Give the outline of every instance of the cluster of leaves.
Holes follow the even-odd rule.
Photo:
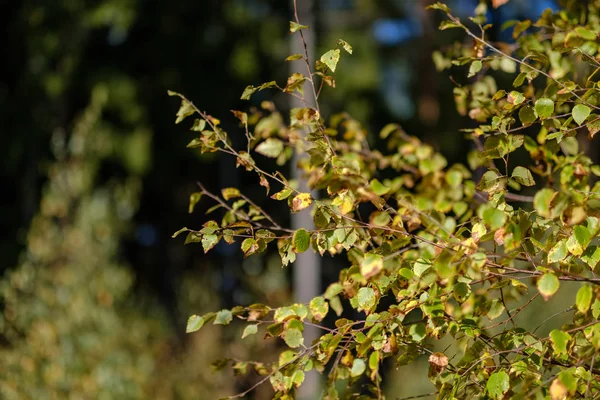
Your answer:
[[[227,325],[235,318],[246,322],[244,337],[264,331],[265,338],[280,338],[288,347],[274,364],[234,361],[236,371],[249,372],[251,366],[262,378],[257,384],[270,381],[277,398],[293,398],[307,371],[314,369],[328,376],[324,398],[337,399],[340,379],[349,385],[366,382],[363,398],[382,398],[382,360],[393,357],[397,365],[405,365],[424,355],[429,359],[429,378],[437,388],[438,398],[592,398],[600,394],[595,356],[600,348],[600,280],[594,272],[600,260],[600,183],[595,179],[600,169],[581,149],[576,135],[587,132],[590,141],[600,129],[600,85],[595,78],[600,67],[597,34],[600,30],[598,2],[575,3],[556,13],[547,10],[538,21],[512,22],[515,44],[492,44],[486,39],[485,2],[468,23],[461,21],[442,3],[431,7],[448,15],[440,29],[461,28],[473,41],[473,45],[460,44],[433,57],[440,69],[466,66],[467,82],[455,88],[457,111],[477,122],[477,127],[465,131],[475,144],[466,166],[449,162],[430,146],[407,134],[396,124],[387,125],[378,133],[386,148],[380,150],[370,149],[366,129],[345,113],[326,118],[319,113],[318,96],[325,85],[335,87],[333,75],[340,58],[340,47],[328,51],[312,66],[307,54],[289,56],[288,61],[304,61],[308,73],[292,75],[283,88],[275,82],[246,88],[241,98],[249,99],[254,92],[271,87],[299,98],[306,107],[291,110],[288,124],[272,103],[264,102],[249,114],[233,110],[246,134],[247,148],[235,149],[217,119],[200,110],[183,95],[171,92],[182,100],[176,123],[194,116],[192,131],[200,133],[188,146],[206,152],[223,152],[234,158],[238,166],[254,173],[272,200],[285,202],[293,213],[310,208],[316,229],[291,230],[281,226],[263,209],[236,188],[225,188],[219,196],[204,189],[190,196],[190,213],[203,196],[209,196],[224,213],[222,219],[207,221],[201,229],[184,228],[175,234],[187,233],[186,243],[199,242],[207,252],[220,242],[239,243],[245,256],[263,252],[274,243],[285,267],[304,251],[346,256],[349,267],[341,270],[337,281],[309,303],[273,308],[259,303],[189,318],[187,332],[195,332],[208,323]],[[517,322],[519,314],[539,297],[548,302],[566,282],[577,284],[577,293],[566,312],[574,313],[570,322],[543,336]],[[318,199],[298,190],[298,183],[260,167],[254,157],[272,158],[282,167],[295,152],[308,154],[299,163],[311,188],[324,194]],[[325,333],[312,343],[304,343],[303,330],[308,325],[318,325]],[[511,76],[512,86],[499,89],[495,77]],[[451,338],[453,345],[438,352],[434,348],[441,338]],[[321,324],[329,313],[337,314],[334,327]],[[345,309],[352,309],[364,318],[345,319]],[[292,34],[307,28],[295,21],[290,26]],[[337,45],[351,54],[352,47],[342,40]],[[304,96],[305,82],[314,95]],[[271,185],[277,185],[280,190],[271,195]]]

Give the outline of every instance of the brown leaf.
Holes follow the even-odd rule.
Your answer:
[[[445,354],[438,352],[431,354],[428,360],[431,369],[436,373],[440,373],[447,367],[448,363],[448,358]]]
[[[499,228],[494,234],[494,238],[495,242],[499,245],[503,245],[505,241],[504,239],[505,233],[505,228],[503,227],[501,228]]]
[[[260,185],[266,188],[267,196],[269,193],[270,189],[270,185],[268,181],[264,175],[260,174]]]

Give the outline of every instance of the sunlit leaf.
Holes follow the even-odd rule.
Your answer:
[[[320,61],[324,63],[332,72],[335,72],[338,63],[340,58],[340,50],[338,49],[333,49],[335,50],[330,50],[325,53],[321,56]]]
[[[252,325],[247,325],[244,330],[242,335],[242,339],[243,339],[251,335],[253,335],[257,333],[258,329],[258,325],[256,324],[250,324]]]
[[[357,377],[363,374],[366,370],[366,365],[365,361],[359,358],[355,358],[352,365],[351,369],[350,374],[353,377]]]
[[[313,200],[311,194],[309,193],[301,193],[294,197],[292,201],[292,211],[296,212],[305,209],[311,205]]]
[[[579,125],[581,125],[587,118],[590,114],[591,113],[591,109],[587,106],[582,104],[578,104],[573,107],[572,114],[573,120]]]
[[[586,313],[590,308],[593,297],[593,292],[592,288],[588,285],[584,285],[579,288],[576,297],[576,306],[579,312]]]
[[[325,298],[320,296],[312,299],[309,304],[309,307],[314,320],[318,322],[323,320],[327,314],[329,309],[329,305]]]
[[[554,111],[554,103],[551,99],[547,98],[539,98],[535,103],[535,110],[537,114],[540,118],[545,119],[551,117]]]
[[[197,315],[193,315],[188,318],[186,329],[186,333],[191,333],[199,330],[204,324],[204,319],[201,317]]]
[[[486,390],[490,398],[499,400],[504,398],[504,394],[509,390],[510,386],[509,378],[508,374],[504,371],[500,371],[492,374],[489,377],[486,384]]]
[[[273,158],[277,158],[282,152],[284,148],[284,144],[280,139],[274,138],[269,138],[259,144],[255,149],[256,152],[267,157]]]
[[[282,337],[287,345],[291,348],[296,348],[300,346],[304,343],[304,340],[302,332],[298,329],[286,329],[283,333]]]
[[[289,29],[291,33],[294,33],[302,29],[308,29],[309,27],[305,25],[302,25],[292,21],[290,21],[290,29]]]
[[[339,39],[338,42],[338,44],[341,44],[345,51],[351,54],[353,53],[353,49],[351,45],[345,41],[341,39]]]
[[[483,65],[481,60],[475,60],[471,63],[469,71],[468,76],[469,77],[475,76],[482,68],[482,64]]]
[[[232,320],[232,314],[230,310],[222,310],[218,312],[217,313],[215,319],[213,323],[213,324],[228,325]]]
[[[361,263],[361,272],[364,277],[368,279],[378,274],[383,268],[383,257],[377,254],[367,253]]]
[[[538,291],[540,292],[545,299],[549,299],[551,297],[556,293],[558,289],[560,284],[558,278],[554,274],[546,273],[539,278],[537,284]]]
[[[531,173],[530,170],[521,166],[517,166],[513,171],[511,177],[521,184],[525,186],[531,186],[535,185],[535,182]]]
[[[305,251],[309,248],[310,244],[310,234],[304,229],[299,229],[294,233],[292,243],[292,250],[296,253],[301,253]]]
[[[559,355],[567,353],[567,345],[571,337],[568,333],[557,329],[555,329],[550,332],[550,337],[553,347],[555,353]]]
[[[287,61],[293,61],[301,59],[304,57],[302,54],[294,54],[289,56],[284,60]]]

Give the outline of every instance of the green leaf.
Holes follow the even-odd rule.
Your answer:
[[[383,257],[377,254],[367,253],[363,259],[360,266],[361,272],[363,276],[367,279],[377,275],[383,268]]]
[[[206,121],[203,119],[195,119],[192,128],[191,126],[191,131],[201,132],[204,131],[204,130],[206,126]]]
[[[504,312],[505,308],[503,304],[500,300],[496,299],[494,299],[491,304],[487,316],[490,320],[495,320],[493,319],[497,318]]]
[[[324,297],[329,300],[336,296],[343,291],[343,287],[340,283],[336,282],[329,285],[325,292]]]
[[[290,329],[286,329],[283,334],[283,338],[288,347],[292,348],[296,348],[300,346],[304,343],[304,339],[301,330],[294,328]]]
[[[369,368],[373,371],[374,371],[378,370],[380,359],[379,352],[377,351],[373,351],[369,357],[369,362],[368,360]]]
[[[342,46],[347,53],[351,54],[353,53],[353,49],[351,45],[345,41],[341,39],[338,40],[338,45],[342,45]]]
[[[271,158],[277,158],[283,152],[284,148],[284,144],[280,139],[274,138],[268,138],[257,146],[256,145],[255,151],[264,156]]]
[[[567,241],[567,245],[568,251],[572,254],[576,256],[581,256],[587,247],[591,240],[592,235],[589,229],[584,226],[578,225],[574,227],[572,234]]]
[[[508,374],[504,371],[500,371],[492,374],[488,379],[486,385],[486,389],[489,396],[493,399],[503,399],[505,393],[509,391],[510,385],[509,378]]]
[[[551,203],[556,194],[553,190],[548,188],[544,188],[537,192],[534,198],[534,207],[537,213],[541,216],[545,218],[551,218]]]
[[[186,227],[182,228],[176,232],[172,235],[172,238],[175,238],[182,233],[189,231],[190,230]]]
[[[295,359],[296,359],[298,354],[295,352],[290,350],[286,350],[279,355],[279,367],[281,367],[290,363]]]
[[[279,200],[284,200],[288,198],[293,192],[294,191],[290,188],[287,187],[282,190],[270,196],[272,199]]]
[[[583,253],[581,257],[582,261],[584,261],[589,267],[593,269],[597,266],[600,261],[600,247],[594,246],[589,246]]]
[[[335,72],[340,56],[340,50],[338,49],[333,49],[335,50],[330,50],[325,53],[321,56],[320,61],[324,63],[332,72]]]
[[[566,244],[566,240],[561,239],[549,250],[547,259],[548,263],[559,262],[563,260],[567,257],[568,253],[567,245]]]
[[[228,325],[232,320],[232,314],[230,310],[229,310],[223,309],[225,310],[222,310],[217,313],[214,321],[213,324]]]
[[[578,104],[573,107],[572,114],[573,120],[579,125],[581,125],[587,118],[590,114],[591,113],[591,109],[587,106],[582,104]]]
[[[522,72],[520,73],[519,73],[513,82],[513,87],[517,87],[521,86],[524,82],[525,78],[527,78],[527,73]]]
[[[379,134],[380,138],[385,139],[392,133],[398,131],[402,131],[402,129],[399,125],[394,123],[390,123],[383,127]]]
[[[195,109],[191,103],[183,99],[182,99],[180,108],[176,114],[177,117],[175,123],[178,124],[184,120],[186,118],[191,115],[195,113]]]
[[[459,23],[453,22],[455,21],[446,20],[442,20],[439,25],[439,30],[443,30],[459,28],[463,28],[463,26]]]
[[[205,322],[203,318],[197,315],[193,315],[188,318],[186,329],[186,333],[190,333],[198,331],[204,324],[204,322]]]
[[[543,274],[538,280],[537,285],[538,290],[543,297],[547,300],[554,295],[557,291],[560,285],[559,280],[555,275],[550,273]]]
[[[253,335],[257,333],[258,329],[258,324],[253,324],[245,327],[245,328],[242,335],[242,339],[243,339],[251,335]]]
[[[596,33],[583,27],[579,26],[575,28],[575,33],[576,31],[577,35],[586,40],[592,41],[596,40],[597,36]]]
[[[188,213],[190,213],[191,214],[194,210],[195,206],[200,200],[202,196],[202,193],[200,192],[195,192],[190,195],[189,202]]]
[[[310,301],[309,306],[311,313],[315,321],[319,322],[323,320],[327,314],[329,310],[329,305],[327,301],[326,301],[324,297],[319,296],[314,298]]]
[[[572,337],[566,332],[556,329],[551,331],[549,336],[553,345],[554,352],[559,355],[567,353],[567,346],[568,342]]]
[[[534,110],[531,106],[524,106],[526,107],[522,107],[519,111],[519,118],[522,124],[526,126],[530,125],[537,120],[537,116]]]
[[[508,102],[515,105],[519,105],[525,101],[525,96],[520,92],[516,91],[512,91],[508,94],[507,98]]]
[[[412,324],[409,329],[409,333],[414,341],[419,342],[423,341],[425,339],[426,335],[426,327],[424,323],[420,322],[416,324]]]
[[[505,179],[496,172],[491,170],[484,173],[480,181],[479,186],[480,189],[491,194],[504,190],[505,186]]]
[[[202,234],[198,232],[190,231],[187,236],[185,240],[185,244],[193,243],[197,243],[202,241]]]
[[[248,85],[244,90],[241,96],[241,99],[244,100],[249,100],[252,95],[253,94],[259,89],[251,85]]]
[[[469,77],[475,76],[482,68],[482,64],[483,65],[481,60],[475,60],[471,63],[469,71],[468,76]]]
[[[365,361],[359,358],[355,358],[353,361],[352,367],[350,373],[351,377],[357,377],[361,375],[365,372],[366,368],[366,364]]]
[[[384,185],[378,180],[374,179],[370,182],[370,186],[374,193],[379,196],[385,195],[390,189]]]
[[[376,300],[375,293],[373,289],[368,287],[364,287],[359,289],[357,296],[358,300],[358,304],[361,309],[367,311],[371,309],[375,304]]]
[[[290,32],[293,33],[297,32],[299,30],[303,29],[307,29],[310,27],[308,26],[299,24],[295,22],[291,21],[290,22]]]
[[[588,285],[583,285],[578,291],[576,297],[576,306],[579,312],[586,313],[590,308],[593,296],[593,292],[592,288]]]
[[[292,375],[291,379],[293,386],[298,387],[302,384],[305,378],[305,374],[304,371],[300,370],[296,370]]]
[[[206,253],[211,249],[219,242],[219,238],[217,235],[213,234],[203,234],[201,242],[205,253]]]
[[[304,229],[300,229],[294,232],[292,243],[292,250],[296,253],[301,253],[305,251],[309,248],[310,244],[310,234]]]
[[[333,296],[329,301],[330,306],[334,311],[338,317],[342,315],[343,311],[343,307],[340,299],[339,296]]]
[[[535,185],[535,182],[531,173],[530,170],[521,166],[517,166],[513,171],[511,176],[514,179],[519,183],[525,186],[531,186]]]
[[[443,11],[447,13],[451,12],[450,11],[449,7],[446,5],[440,2],[437,2],[437,3],[427,6],[426,9],[435,9]]]
[[[535,110],[538,115],[541,119],[545,119],[551,117],[554,111],[554,103],[551,99],[547,98],[539,98],[535,103]]]
[[[421,277],[425,271],[427,271],[430,267],[431,269],[431,263],[427,261],[422,259],[417,259],[419,260],[416,260],[413,266],[413,269],[414,273],[417,277]]]
[[[445,178],[446,182],[452,187],[455,188],[459,187],[462,182],[463,178],[463,176],[461,172],[457,170],[451,170],[446,173]]]
[[[244,256],[247,257],[255,253],[261,248],[255,238],[245,238],[241,245],[241,249],[244,253]]]
[[[503,226],[506,220],[506,214],[502,211],[495,208],[490,207],[484,211],[482,216],[485,223],[493,230],[498,229]]]

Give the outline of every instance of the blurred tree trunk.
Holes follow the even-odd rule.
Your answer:
[[[293,287],[295,300],[300,303],[308,303],[313,298],[319,295],[321,291],[321,278],[320,257],[310,250],[298,255],[293,267]],[[290,54],[304,54],[306,45],[310,62],[314,63],[315,43],[315,20],[313,10],[313,0],[301,0],[297,2],[298,18],[301,24],[310,26],[310,29],[302,30],[306,44],[302,42],[301,36],[297,34],[291,36]],[[314,370],[306,375],[305,382],[300,388],[298,395],[298,399],[315,399],[320,397],[321,391],[320,377]],[[302,228],[313,229],[313,223],[309,209],[292,214],[292,229],[298,229]],[[306,181],[302,179],[300,171],[296,166],[299,158],[295,155],[292,161],[292,177],[299,181],[299,190],[304,193],[309,191]],[[319,335],[318,329],[310,326],[305,326],[304,335],[305,345],[310,346]],[[290,74],[297,72],[306,75],[308,74],[305,62],[292,62],[290,66]],[[304,92],[308,103],[315,103],[312,89],[308,86],[311,82],[306,82]],[[290,108],[297,108],[306,107],[298,99],[291,97]],[[292,14],[295,6],[292,2]],[[291,20],[296,19],[293,14]],[[314,198],[317,193],[312,193]]]

